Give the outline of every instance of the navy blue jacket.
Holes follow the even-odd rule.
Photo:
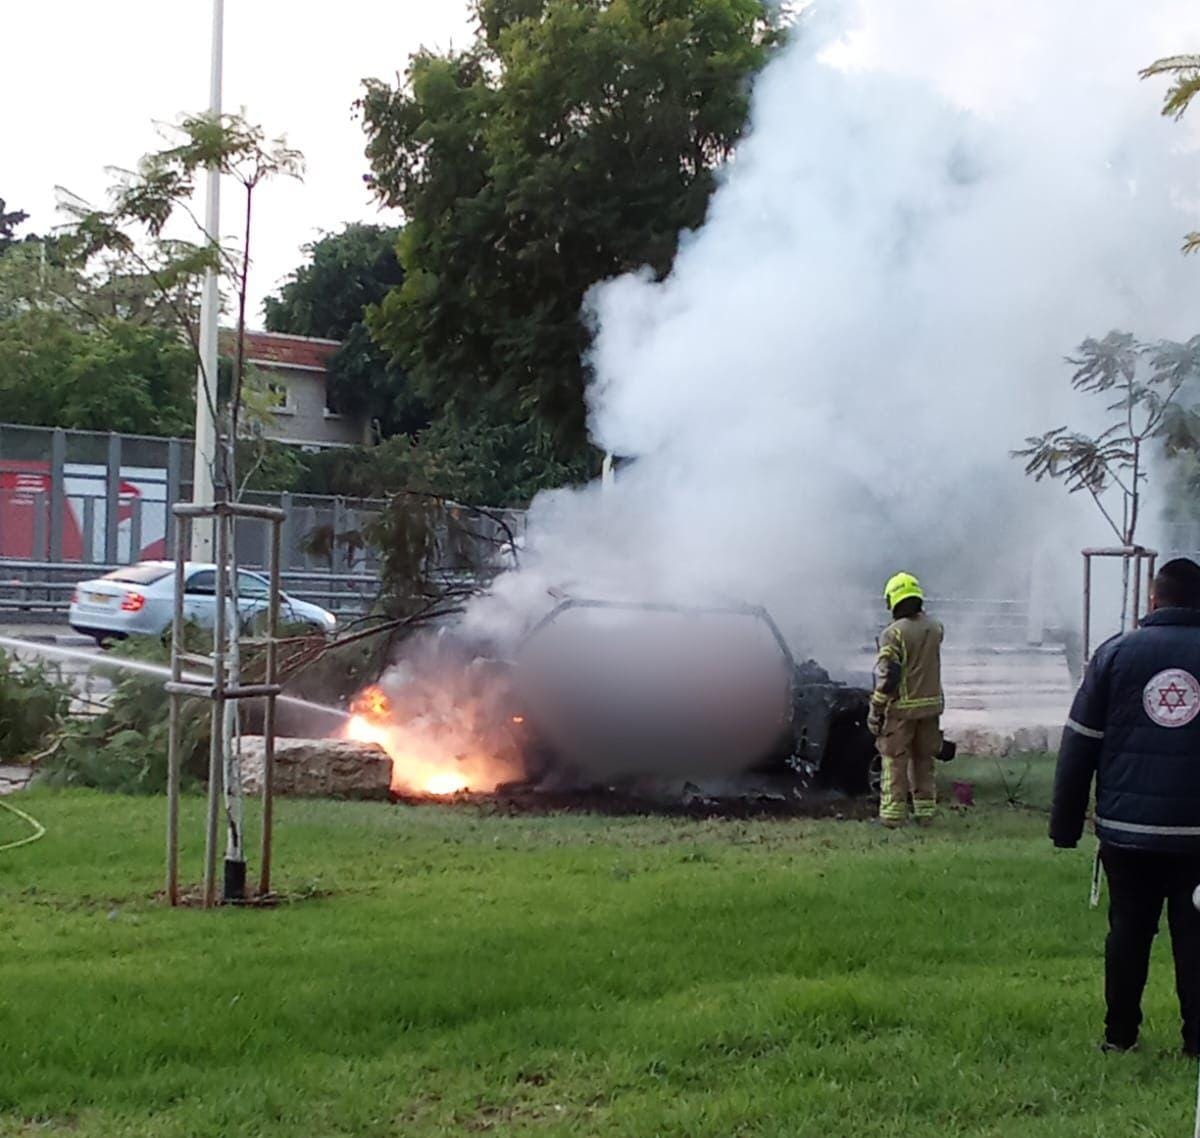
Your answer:
[[[1200,853],[1200,609],[1167,608],[1150,613],[1137,630],[1104,643],[1092,658],[1071,709],[1058,757],[1049,835],[1056,846],[1075,847],[1082,834],[1093,775],[1096,780],[1096,833],[1102,843],[1134,849]]]

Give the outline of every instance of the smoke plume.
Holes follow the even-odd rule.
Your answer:
[[[1084,337],[1120,328],[1151,337],[1192,335],[1198,266],[1179,256],[1181,234],[1196,225],[1188,195],[1200,181],[1188,130],[1159,117],[1162,86],[1138,81],[1137,71],[1156,58],[1200,45],[1200,13],[1190,0],[909,0],[811,7],[755,85],[751,123],[697,233],[686,234],[667,280],[640,273],[596,285],[585,312],[595,331],[589,400],[592,437],[604,450],[633,459],[612,484],[545,493],[532,506],[524,569],[508,575],[468,617],[472,626],[512,632],[552,604],[547,589],[627,600],[764,604],[800,652],[829,653],[857,628],[890,571],[910,569],[942,596],[1022,596],[1032,572],[1055,572],[1064,604],[1074,613],[1079,545],[1107,541],[1092,504],[1055,486],[1030,486],[1010,453],[1026,436],[1065,423],[1088,428],[1097,409],[1069,391],[1067,356]]]

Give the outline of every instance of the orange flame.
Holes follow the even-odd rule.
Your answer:
[[[392,759],[392,790],[397,793],[449,796],[467,790],[489,792],[512,775],[507,766],[483,751],[475,740],[454,738],[459,732],[435,729],[428,723],[416,724],[399,722],[391,700],[379,687],[370,686],[351,702],[351,717],[342,732],[346,738],[359,742],[376,744],[384,749]]]
[[[385,720],[390,718],[392,713],[391,702],[383,691],[379,687],[372,685],[363,690],[351,703],[351,710],[352,714],[370,719]]]

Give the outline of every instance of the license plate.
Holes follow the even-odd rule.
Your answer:
[[[95,593],[90,593],[87,598],[92,604],[101,605],[108,605],[113,598],[107,594]]]

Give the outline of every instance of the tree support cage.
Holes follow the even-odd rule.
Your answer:
[[[217,905],[216,865],[220,806],[224,797],[229,831],[222,900],[239,901],[245,898],[245,865],[242,830],[240,765],[235,762],[237,745],[227,728],[227,710],[246,698],[265,700],[259,898],[270,894],[276,702],[281,691],[277,671],[281,528],[286,513],[278,508],[219,501],[211,505],[185,504],[174,505],[174,610],[171,635],[170,680],[165,686],[169,696],[168,789],[166,896],[172,906],[179,904],[179,812],[182,756],[182,701],[186,696],[211,701],[211,734],[209,756],[205,855],[202,902],[205,909]],[[268,590],[264,682],[242,685],[237,667],[241,622],[237,596],[232,540],[235,523],[241,518],[269,525]],[[210,520],[213,524],[215,553],[215,612],[212,655],[204,656],[187,652],[185,638],[185,577],[193,523]],[[207,675],[184,669],[185,664],[207,671]]]
[[[1084,570],[1083,592],[1084,602],[1082,636],[1084,665],[1090,660],[1092,651],[1093,583],[1093,559],[1119,559],[1122,564],[1122,587],[1120,632],[1125,632],[1129,627],[1136,628],[1142,617],[1149,609],[1151,587],[1156,569],[1158,552],[1141,546],[1132,545],[1112,548],[1088,548],[1083,550]],[[1145,574],[1145,590],[1142,589],[1143,573]]]

